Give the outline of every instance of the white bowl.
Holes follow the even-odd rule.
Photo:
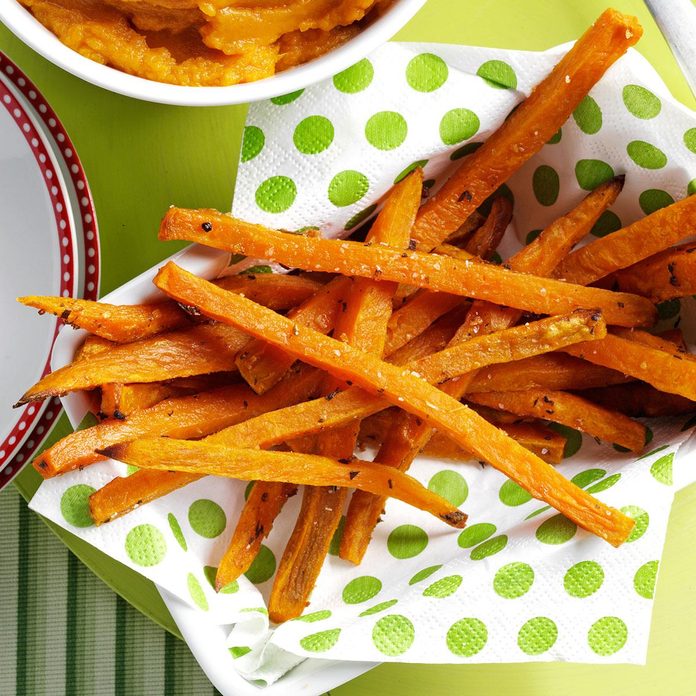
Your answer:
[[[15,35],[48,60],[76,76],[96,85],[120,94],[151,102],[188,106],[215,106],[253,102],[293,92],[331,76],[345,69],[364,57],[377,47],[388,40],[414,16],[427,0],[396,0],[385,14],[342,46],[305,64],[255,82],[219,87],[195,87],[172,85],[137,77],[92,61],[67,47],[16,0],[0,0],[0,19]]]

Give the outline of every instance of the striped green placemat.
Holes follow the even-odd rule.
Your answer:
[[[16,490],[10,485],[0,493],[0,589],[0,634],[3,638],[0,654],[0,695],[5,696],[134,696],[162,695],[169,696],[211,696],[218,693],[201,670],[185,644],[150,621],[109,589],[77,559],[27,506]]]

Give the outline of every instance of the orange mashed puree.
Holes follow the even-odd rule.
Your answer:
[[[389,4],[391,0],[206,0],[19,0],[36,18],[70,48],[95,61],[146,79],[187,86],[222,86],[258,80],[308,61],[333,49],[350,39]]]

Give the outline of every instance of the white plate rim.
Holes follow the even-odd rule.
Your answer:
[[[73,239],[67,243],[71,251],[72,269],[70,273],[72,288],[66,288],[71,295],[97,300],[99,292],[100,266],[100,251],[98,230],[94,205],[85,174],[72,142],[59,119],[36,86],[20,68],[0,51],[0,84],[11,98],[11,102],[24,114],[45,154],[55,174],[56,187],[60,184],[66,229],[62,232]],[[30,404],[24,408],[27,412],[33,407],[33,427],[25,427],[21,438],[14,443],[12,455],[4,457],[0,462],[0,489],[7,485],[19,472],[45,440],[62,411],[59,398],[55,398],[40,405]],[[83,273],[81,260],[88,254],[93,271]],[[54,343],[63,322],[56,320]],[[52,348],[46,361],[48,369]],[[75,201],[79,202],[79,210],[76,210]]]

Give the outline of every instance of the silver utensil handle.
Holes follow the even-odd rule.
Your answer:
[[[696,95],[696,7],[691,0],[645,0],[647,6],[667,41],[685,76],[695,97]]]

